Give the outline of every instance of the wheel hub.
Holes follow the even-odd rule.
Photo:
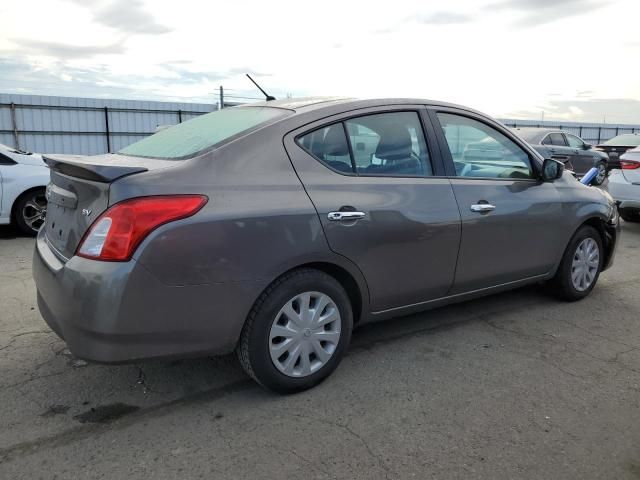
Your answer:
[[[291,377],[305,377],[315,372],[328,362],[338,346],[341,330],[341,317],[336,304],[328,295],[312,291],[299,294],[292,298],[280,309],[271,326],[269,338],[269,348],[271,359],[275,367],[282,373]]]

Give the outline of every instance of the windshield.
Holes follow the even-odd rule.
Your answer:
[[[192,157],[234,136],[255,128],[273,119],[287,115],[289,111],[268,107],[236,107],[216,111],[190,120],[162,130],[138,142],[134,143],[117,152],[126,155],[167,159],[176,159]]]
[[[625,135],[620,135],[609,140],[603,143],[605,145],[618,146],[640,146],[640,135],[628,134],[623,134]]]

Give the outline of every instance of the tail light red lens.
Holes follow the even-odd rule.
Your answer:
[[[106,261],[128,261],[138,246],[150,232],[164,224],[192,216],[202,208],[208,201],[207,196],[197,195],[171,195],[169,196],[159,196],[139,197],[123,201],[114,205],[101,214],[92,225],[79,244],[76,254],[82,257]]]
[[[622,169],[629,170],[634,170],[640,168],[640,162],[631,160],[620,160],[620,164]]]

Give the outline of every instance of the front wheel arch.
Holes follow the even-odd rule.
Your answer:
[[[35,186],[28,189],[19,194],[15,199],[11,207],[11,213],[10,215],[11,223],[15,225],[17,221],[17,208],[21,200],[25,197],[34,193],[38,191],[46,192],[46,185],[40,186]]]

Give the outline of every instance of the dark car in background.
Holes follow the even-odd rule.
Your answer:
[[[264,386],[280,392],[294,392],[315,386],[335,369],[347,349],[354,325],[390,318],[546,280],[552,292],[570,302],[586,297],[595,286],[600,272],[611,266],[619,227],[615,203],[607,192],[580,184],[558,161],[543,158],[499,122],[468,108],[420,99],[288,99],[219,110],[165,129],[114,154],[89,157],[62,155],[45,156],[51,171],[47,220],[37,237],[33,267],[40,313],[78,358],[110,363],[133,362],[152,357],[222,354],[236,352],[246,372]]]
[[[633,149],[640,146],[640,133],[631,133],[629,134],[622,134],[612,138],[596,146],[595,150],[606,153],[609,158],[609,169],[613,168],[620,169],[620,156],[629,150]]]
[[[578,176],[582,176],[594,167],[598,168],[598,174],[591,184],[599,185],[603,183],[607,175],[607,171],[610,167],[607,154],[592,148],[592,146],[577,136],[561,130],[542,128],[526,128],[522,127],[511,129],[528,143],[545,158],[552,158],[563,162],[568,169],[572,171]]]

